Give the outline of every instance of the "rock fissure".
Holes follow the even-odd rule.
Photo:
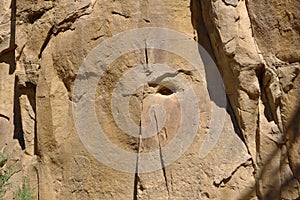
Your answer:
[[[130,18],[130,16],[125,14],[119,13],[121,12],[114,11],[110,12],[114,15],[118,15],[124,17],[126,19]]]
[[[0,117],[3,118],[4,118],[9,121],[11,119],[9,117],[3,114],[0,114]]]
[[[168,197],[170,196],[170,192],[169,189],[167,176],[165,167],[164,160],[162,152],[161,135],[160,137],[158,126],[158,122],[155,110],[153,112],[156,125],[156,129],[157,135],[156,135],[158,142],[159,153],[161,164],[163,175],[165,183],[166,188],[168,193]]]
[[[249,158],[248,160],[243,163],[242,163],[231,172],[230,176],[226,177],[225,177],[221,180],[218,182],[214,181],[214,186],[218,187],[222,185],[220,184],[225,184],[230,181],[230,180],[241,167],[245,167],[245,168],[249,166],[252,166],[252,158]]]
[[[142,134],[143,136],[142,129],[142,119],[143,107],[144,91],[144,87],[142,93],[138,96],[137,96],[140,102],[139,102],[141,105],[141,114],[139,118],[139,132],[138,145],[137,150],[136,165],[134,180],[133,196],[133,200],[137,200],[138,198],[138,190],[141,183],[140,184],[139,173],[139,160],[140,156],[139,155],[142,151]]]

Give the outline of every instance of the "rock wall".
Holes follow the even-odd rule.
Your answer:
[[[0,8],[0,153],[9,155],[8,161],[1,169],[0,173],[12,168],[14,172],[4,198],[11,199],[24,178],[28,178],[35,199],[243,199],[297,199],[300,195],[299,144],[300,114],[300,1],[220,0],[125,1],[107,0],[1,0]],[[145,40],[145,46],[123,54],[111,63],[95,88],[95,114],[108,139],[115,145],[127,151],[139,154],[155,151],[161,165],[160,169],[143,174],[137,157],[135,173],[120,171],[104,164],[91,153],[78,134],[73,106],[78,103],[74,95],[74,84],[83,62],[89,63],[86,58],[98,45],[124,31],[147,27],[168,28],[184,34],[191,40],[195,40],[205,48],[215,62],[223,79],[227,97],[227,108],[222,107],[212,95],[209,89],[218,72],[213,72],[212,77],[204,77],[185,59],[171,52],[149,48]],[[122,77],[137,65],[145,66],[153,79],[130,95],[130,117],[140,128],[152,124],[156,134],[149,138],[134,137],[126,134],[115,120],[111,103],[115,89],[132,82],[122,82]],[[164,87],[157,83],[158,76],[160,83],[178,82],[178,77],[184,78],[193,89],[198,100],[191,100],[199,109],[200,119],[196,121],[197,131],[192,143],[180,157],[167,166],[169,158],[160,150],[171,143],[180,127],[182,119],[178,96],[184,95],[180,89]],[[199,157],[199,150],[215,124],[208,124],[213,117],[213,105],[224,112],[224,126],[216,143],[206,156]],[[149,115],[153,103],[164,107],[167,114],[164,123],[160,126],[161,114]],[[149,66],[158,63],[168,64],[175,70],[175,74]],[[123,45],[119,44],[106,51],[118,52]],[[190,50],[174,42],[174,49]],[[93,128],[88,119],[82,119],[87,128]],[[197,48],[193,53],[203,56],[203,50]],[[82,112],[88,112],[88,106],[83,106]],[[172,44],[172,37],[165,40]],[[190,116],[191,122],[196,116]]]

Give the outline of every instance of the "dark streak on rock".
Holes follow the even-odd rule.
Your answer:
[[[127,19],[131,17],[130,16],[125,14],[120,13],[115,11],[110,12],[114,15],[118,15],[123,17]]]
[[[146,23],[150,23],[151,21],[147,19],[143,19]]]
[[[134,181],[133,194],[133,200],[137,200],[138,198],[138,187],[140,182],[138,169],[139,161],[139,154],[141,149],[142,141],[142,116],[140,116],[139,127],[139,135],[138,146],[136,160]],[[145,92],[142,92],[141,103],[141,109],[142,107],[141,114],[143,111],[143,93]]]
[[[163,174],[166,188],[168,193],[168,196],[170,196],[169,186],[168,185],[168,181],[165,168],[164,159],[163,161],[162,147],[160,138],[159,133],[158,126],[158,122],[155,110],[154,111],[154,116],[156,123],[157,139],[158,139],[159,147],[159,152],[161,164]]]
[[[97,36],[90,39],[94,41],[99,39],[105,36],[106,35],[101,35]]]
[[[7,119],[9,122],[10,118],[8,116],[1,114],[0,113],[0,117],[3,118]]]

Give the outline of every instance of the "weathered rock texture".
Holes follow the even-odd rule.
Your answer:
[[[300,113],[300,1],[240,0],[174,0],[170,1],[152,0],[125,1],[107,0],[1,0],[0,5],[0,145],[1,153],[9,154],[9,161],[0,172],[13,167],[14,173],[10,181],[12,186],[6,191],[5,199],[12,199],[14,193],[24,177],[28,177],[30,184],[34,189],[34,197],[41,200],[64,199],[297,199],[300,195]],[[140,140],[124,134],[117,126],[111,113],[110,103],[112,92],[120,78],[136,64],[165,63],[171,65],[187,79],[201,99],[198,103],[201,113],[199,129],[192,145],[177,161],[168,166],[162,166],[165,158],[161,157],[162,169],[151,173],[127,173],[118,171],[106,166],[94,158],[85,148],[78,137],[73,119],[72,106],[72,89],[79,68],[90,51],[105,40],[120,32],[141,27],[160,27],[173,29],[185,34],[205,47],[216,62],[223,79],[228,99],[228,105],[224,128],[218,142],[211,152],[203,159],[199,159],[199,149],[209,129],[208,123],[211,116],[210,101],[205,87],[206,81],[196,73],[187,73],[190,66],[185,60],[171,53],[152,49],[131,52],[120,57],[110,66],[100,81],[96,91],[96,105],[98,118],[110,141],[128,151],[137,152],[145,152],[157,149],[169,142],[178,128],[179,119],[177,102],[172,91],[164,90],[155,85],[147,85],[135,94],[130,101],[132,119],[138,124],[148,123],[149,119],[146,111],[152,103],[163,105],[170,114],[162,131],[152,138]]]

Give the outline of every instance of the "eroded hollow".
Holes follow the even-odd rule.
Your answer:
[[[160,85],[156,92],[157,93],[161,94],[162,95],[167,95],[168,96],[173,94],[174,92],[169,88],[165,86],[161,85],[161,87]]]
[[[155,83],[149,83],[149,87],[157,88],[155,93],[158,94],[159,94],[167,96],[174,94],[176,92],[175,88],[170,85],[166,85],[166,84],[163,85]]]

